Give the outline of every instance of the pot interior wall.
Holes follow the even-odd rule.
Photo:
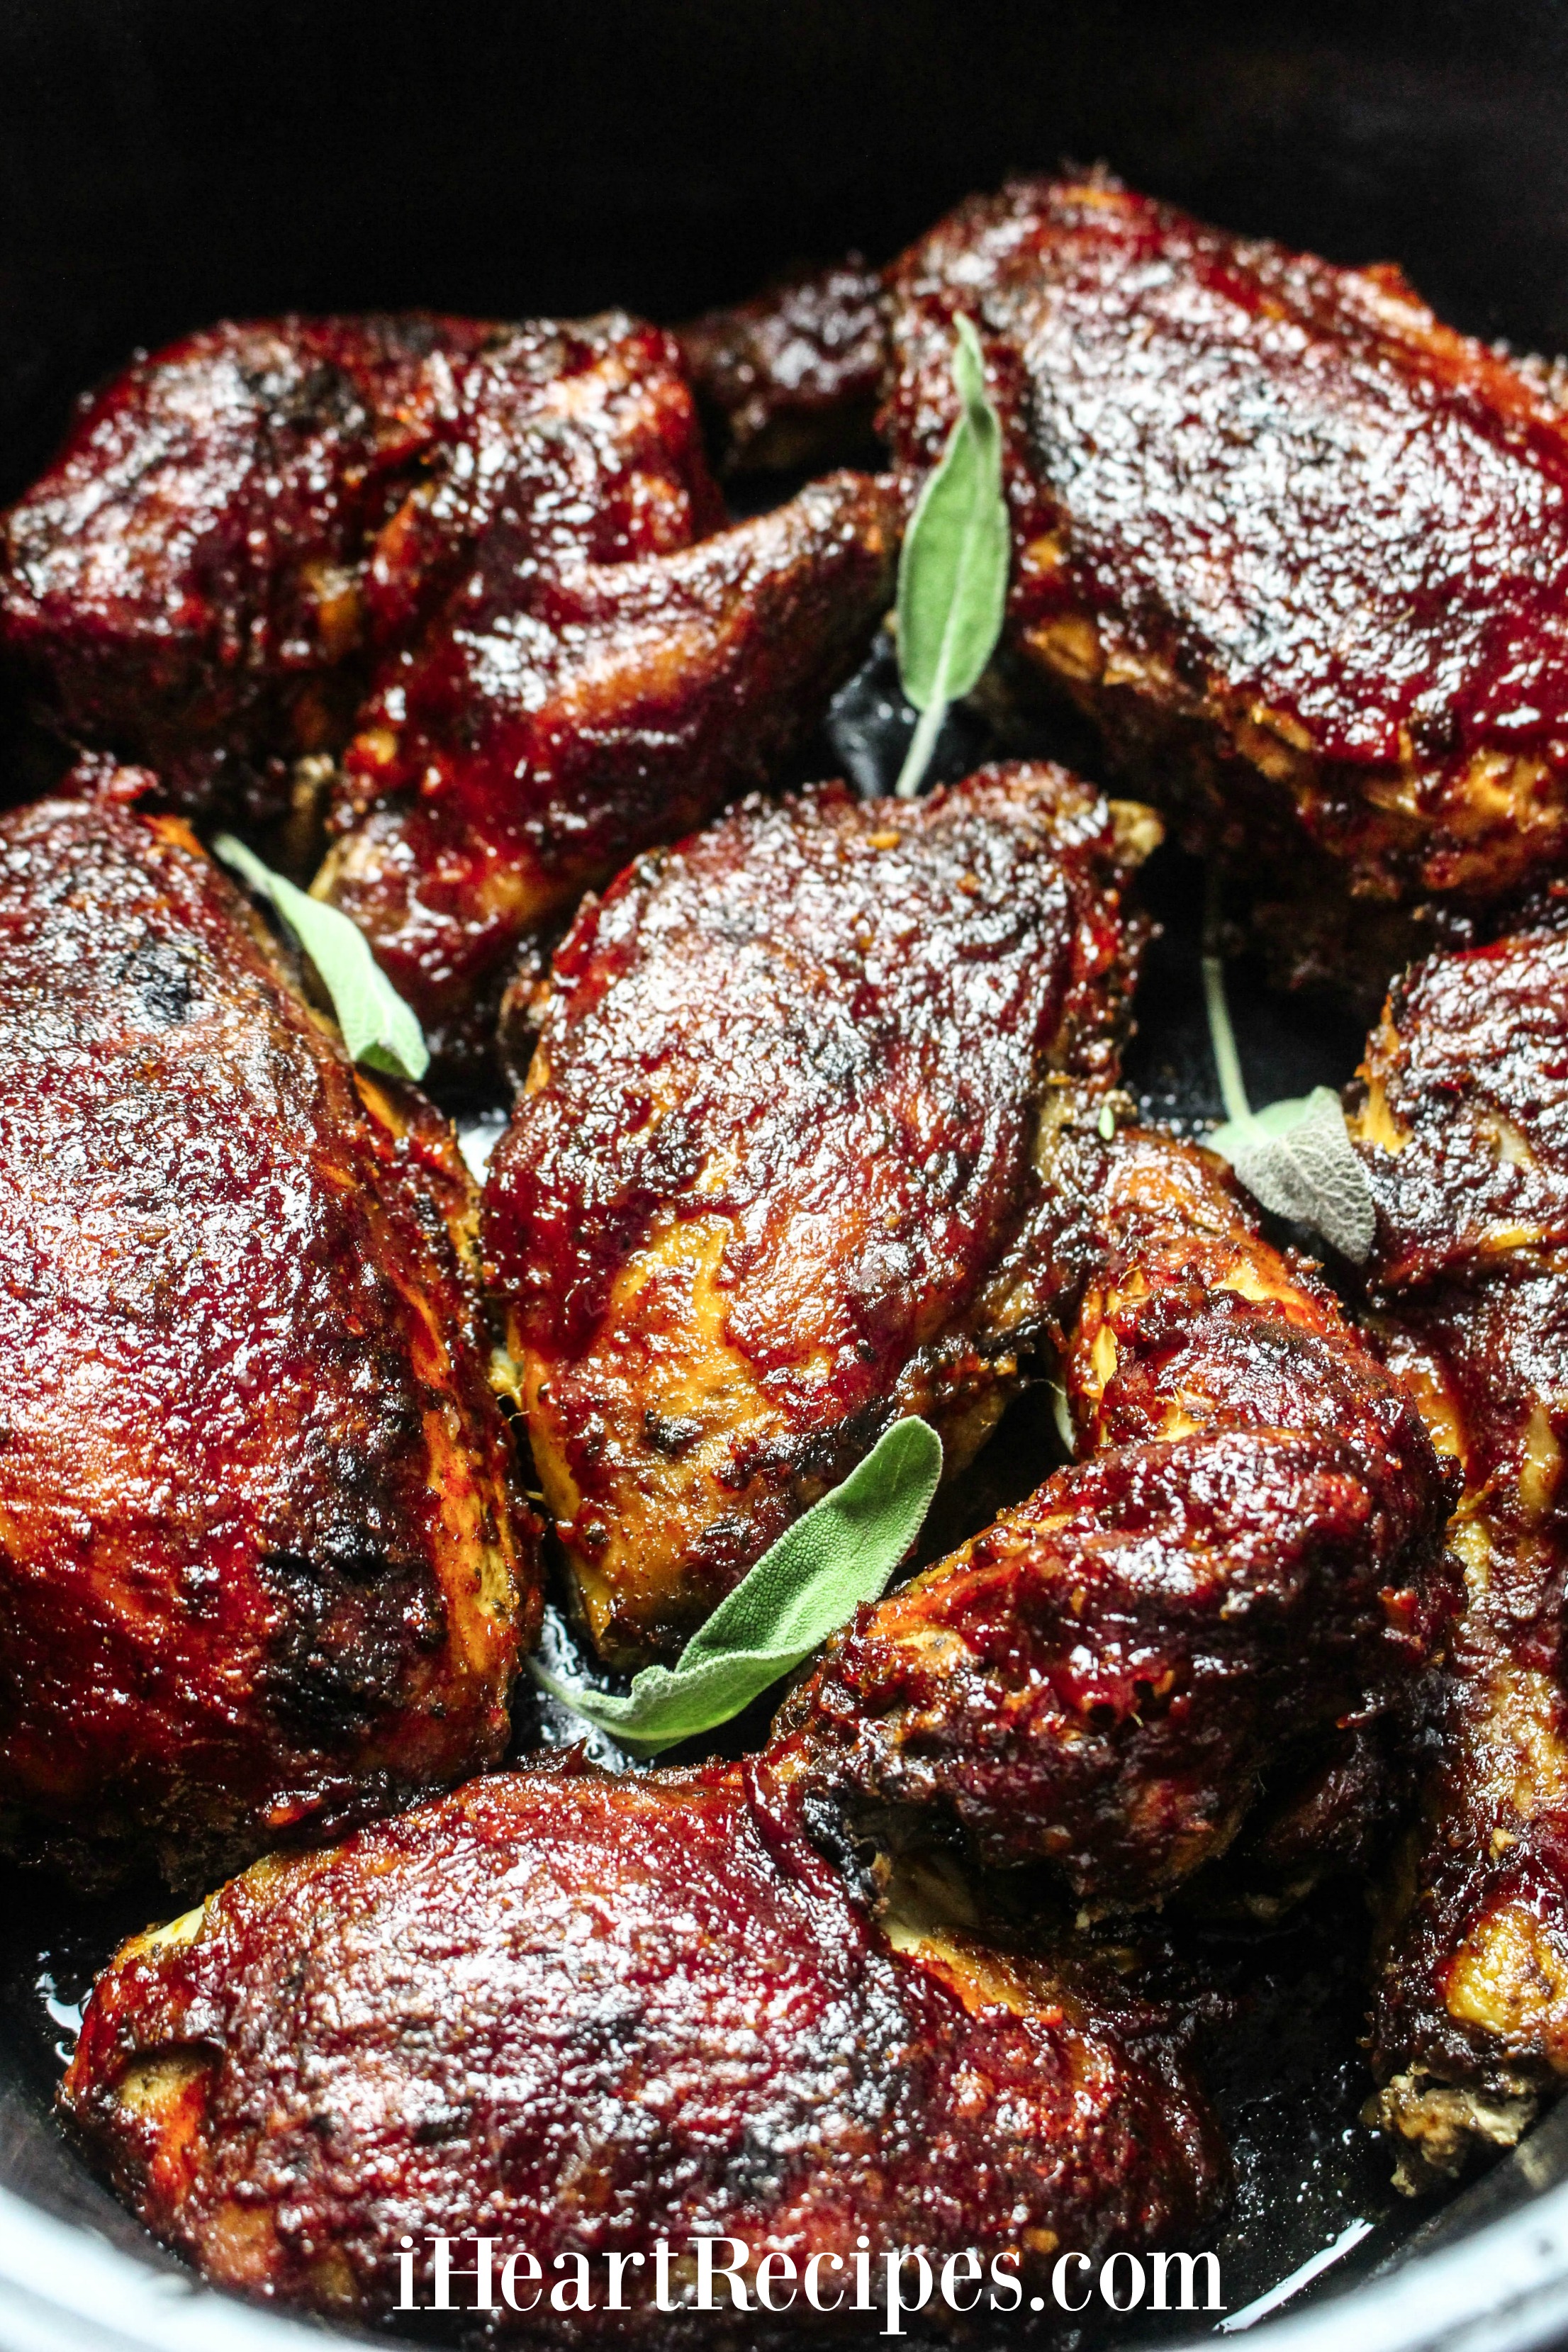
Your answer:
[[[225,314],[420,303],[501,316],[624,305],[668,319],[745,291],[784,264],[855,247],[885,257],[963,193],[1020,168],[1095,158],[1215,217],[1352,259],[1397,257],[1446,316],[1476,331],[1568,350],[1568,9],[1542,0],[1437,6],[1044,5],[1042,0],[607,0],[496,8],[380,0],[0,0],[0,498],[22,486],[58,436],[73,395],[130,352]],[[1278,2278],[1373,2205],[1380,2224],[1363,2263],[1405,2238],[1419,2216],[1396,2213],[1352,2125],[1358,2082],[1342,1954],[1363,1927],[1341,1897],[1336,1927],[1309,1922],[1278,1998],[1232,2044],[1232,2108],[1247,2116],[1246,2199],[1234,2229],[1265,2246],[1257,2281]],[[47,2121],[57,2005],[68,2006],[116,1932],[160,1904],[151,1889],[112,1918],[13,1888],[0,1946],[0,2182],[137,2244],[140,2234],[77,2166]],[[1173,868],[1160,1010],[1139,1051],[1145,1099],[1189,1121],[1215,1114],[1183,891]],[[1353,1036],[1294,1007],[1257,1005],[1240,1016],[1261,1099],[1350,1075]]]

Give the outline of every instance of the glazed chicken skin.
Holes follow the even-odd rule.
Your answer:
[[[300,992],[259,923],[176,818],[145,819],[123,803],[148,777],[89,777],[109,798],[41,802],[0,818],[0,1815],[8,1849],[94,1879],[155,1862],[176,1885],[199,1885],[270,1846],[328,1833],[498,1760],[520,1643],[531,1641],[540,1608],[534,1526],[513,1484],[473,1264],[474,1201],[449,1129],[412,1089],[358,1072]]]
[[[972,1455],[1014,1391],[1038,1313],[1031,1283],[1031,1234],[1045,1204],[1035,1154],[1075,1088],[1110,1083],[1138,931],[1119,904],[1121,881],[1158,834],[1146,811],[1108,803],[1058,769],[987,770],[919,803],[858,803],[837,784],[776,804],[754,799],[588,903],[556,956],[552,993],[524,1093],[486,1184],[485,1258],[508,1307],[535,1461],[595,1647],[617,1664],[671,1655],[790,1521],[850,1470],[893,1420],[918,1412],[939,1427],[950,1473]]]
[[[956,410],[951,359],[958,314],[976,324],[1002,427],[1014,545],[1010,640],[1097,721],[1131,786],[1175,806],[1190,836],[1271,892],[1281,961],[1299,977],[1347,981],[1329,964],[1340,937],[1386,974],[1411,953],[1411,931],[1381,908],[1436,898],[1469,909],[1511,893],[1568,854],[1568,428],[1555,378],[1443,327],[1393,266],[1354,269],[1217,230],[1098,174],[1021,179],[958,207],[884,273],[889,349],[879,423],[911,495],[940,455]],[[746,421],[833,377],[828,342],[810,343],[814,307],[831,322],[830,275],[767,304],[705,321],[687,347],[705,398]],[[1366,905],[1345,934],[1344,887]],[[847,426],[864,377],[846,390]]]
[[[43,709],[67,739],[153,764],[173,803],[191,813],[237,802],[254,814],[271,814],[287,801],[291,761],[340,749],[366,680],[370,650],[418,611],[424,577],[459,553],[479,502],[507,495],[519,455],[519,411],[548,407],[551,388],[570,383],[578,395],[629,382],[647,362],[611,331],[571,340],[453,318],[411,315],[226,323],[142,359],[86,402],[58,459],[6,518],[0,540],[0,630],[8,651],[26,664]]]
[[[669,1383],[705,1407],[689,1451],[746,1426],[760,1384],[720,1352],[695,1279],[738,1228],[753,1245],[729,1290],[731,1327],[823,1341],[768,1286],[791,1277],[835,1312],[892,1286],[845,1280],[857,1229],[805,1155],[866,1134],[920,1137],[919,1170],[958,1164],[999,1208],[924,1223],[929,1333],[962,1332],[958,1354],[845,1351],[867,1385],[858,1443],[916,1395],[958,1435],[993,1409],[975,1298],[1006,1335],[1055,1353],[1075,1422],[1079,1458],[962,1551],[858,1618],[785,1704],[764,1750],[747,1763],[610,1778],[574,1766],[486,1779],[323,1853],[263,1863],[174,1926],[131,1942],[98,1983],[61,2097],[75,2128],[147,2222],[218,2281],[362,2321],[390,2313],[403,2250],[478,2229],[552,2265],[723,2232],[763,2256],[850,2255],[856,2245],[1016,2251],[1026,2290],[1059,2252],[1191,2242],[1226,2183],[1215,2133],[1166,2020],[1121,1986],[1106,1947],[1044,1934],[1030,1958],[980,1928],[952,1861],[1050,1865],[1069,1902],[1113,1912],[1158,1902],[1234,1841],[1268,1780],[1299,1792],[1342,1768],[1345,1736],[1404,1710],[1445,1618],[1442,1532],[1452,1494],[1415,1405],[1360,1342],[1310,1266],[1268,1246],[1217,1160],[1163,1136],[1112,1129],[1118,994],[1131,955],[1119,887],[1140,823],[1056,770],[993,770],[923,803],[859,807],[838,789],[742,810],[625,879],[563,949],[527,1096],[491,1185],[488,1251],[512,1247],[513,1314],[541,1458],[556,1427],[605,1433],[570,1465],[614,1464],[642,1542],[702,1527],[727,1492],[700,1459],[686,1481]],[[668,2341],[646,2271],[628,2265],[614,2314],[495,2306],[478,2341],[520,2326],[573,2342],[614,2328]],[[910,1178],[862,1152],[849,1160],[868,1233]],[[750,2344],[818,2324],[805,2309],[703,2322]],[[948,1143],[913,1122],[913,1102],[985,1118]],[[929,1008],[987,1002],[956,1054]],[[658,1245],[720,1213],[714,1247]],[[591,1342],[542,1361],[538,1335],[565,1330]],[[794,1237],[802,1202],[835,1247]],[[737,1085],[721,1027],[749,1037]],[[630,1366],[619,1395],[590,1352]]]
[[[736,795],[764,782],[815,724],[892,598],[900,511],[889,485],[843,473],[813,485],[788,505],[689,545],[689,527],[674,505],[637,517],[655,551],[644,555],[520,551],[513,533],[495,532],[418,644],[386,667],[346,754],[331,821],[342,834],[316,886],[353,918],[445,1059],[474,1060],[520,943],[559,930],[585,887],[606,881],[636,850],[678,836]]]
[[[1568,1706],[1563,1688],[1563,1586],[1568,1557],[1563,1477],[1568,1369],[1568,936],[1542,929],[1470,953],[1433,958],[1398,983],[1370,1045],[1352,1122],[1379,1213],[1368,1281],[1392,1362],[1422,1402],[1436,1442],[1462,1465],[1464,1485],[1450,1538],[1464,1577],[1465,1606],[1449,1639],[1426,1755],[1423,1815],[1389,1897],[1373,2023],[1373,2064],[1384,2086],[1375,2113],[1401,2144],[1403,2185],[1422,2189],[1458,2170],[1474,2147],[1516,2141],[1543,2095],[1568,2078]]]
[[[852,1622],[784,1707],[763,1768],[790,1817],[844,1863],[918,1830],[957,1832],[973,1859],[988,1865],[1048,1862],[1089,1908],[1119,1912],[1158,1901],[1228,1847],[1257,1801],[1263,1776],[1290,1790],[1300,1870],[1324,1778],[1345,1773],[1344,1732],[1406,1713],[1447,1608],[1441,1544],[1450,1489],[1413,1403],[1368,1352],[1310,1266],[1268,1244],[1228,1175],[1210,1155],[1157,1134],[1126,1130],[1107,1145],[1093,1124],[1060,1129],[1047,1171],[1059,1217],[1056,1265],[1039,1279],[1060,1301],[1061,1373],[1079,1457],[968,1544]],[[1331,1804],[1317,1827],[1326,1843],[1345,1826]]]
[[[228,323],[140,362],[88,405],[56,464],[8,515],[0,532],[0,646],[30,677],[40,709],[65,738],[153,764],[171,806],[286,823],[283,853],[313,859],[322,815],[340,840],[316,886],[354,914],[452,1074],[483,1062],[505,970],[521,940],[562,923],[583,889],[758,782],[810,730],[891,599],[900,509],[892,485],[845,475],[817,484],[780,511],[728,529],[677,345],[658,330],[611,312],[588,322],[506,325],[426,315]]]
[[[389,2315],[410,2241],[430,2301],[428,2231],[495,2240],[492,2317],[468,2321],[473,2339],[671,2341],[680,2326],[657,2309],[651,2250],[662,2236],[673,2249],[666,2305],[692,2294],[697,2237],[739,2238],[750,2251],[751,2312],[693,2315],[703,2340],[748,2345],[879,2326],[830,2306],[853,2301],[856,2249],[870,2242],[874,2294],[886,2296],[882,2249],[905,2247],[933,2264],[972,2246],[1043,2294],[1057,2251],[1190,2243],[1227,2179],[1215,2128],[1167,2022],[1090,1959],[1019,1959],[948,1929],[873,1927],[830,1874],[787,1869],[771,1851],[735,1766],[621,1778],[537,1769],[484,1779],[325,1853],[263,1863],[185,1917],[125,1945],[96,1989],[61,2095],[67,2116],[143,2219],[217,2282],[363,2323]],[[543,2273],[536,2299],[523,2272],[514,2314],[502,2297],[501,2264],[516,2247],[531,2251]],[[574,2255],[587,2258],[594,2311],[551,2309]],[[772,2254],[773,2303],[795,2305],[772,2321],[755,2301],[758,2265]],[[801,2284],[814,2254],[813,2282],[828,2313],[815,2316]],[[605,2308],[618,2252],[620,2310]]]
[[[1171,2036],[1079,1937],[1029,1959],[959,1928],[902,1864],[863,1874],[856,1853],[890,1809],[918,1815],[927,1838],[960,1824],[984,1860],[1048,1859],[1093,1903],[1146,1904],[1222,1849],[1254,1797],[1260,1769],[1397,1702],[1431,1639],[1446,1487],[1414,1407],[1361,1349],[1323,1287],[1262,1242],[1215,1162],[1159,1137],[1102,1143],[1097,1118],[1056,1130],[1050,1176],[1061,1206],[1059,1284],[1080,1280],[1068,1370],[1086,1457],[971,1546],[861,1619],[788,1704],[753,1762],[616,1779],[560,1769],[486,1780],[323,1853],[262,1864],[174,1925],[128,1944],[98,1984],[61,2096],[73,2125],[142,2217],[218,2281],[364,2321],[389,2311],[401,2247],[475,2228],[552,2261],[721,2232],[764,2254],[850,2256],[859,2236],[942,2258],[960,2245],[1016,2248],[1027,2287],[1060,2249],[1179,2243],[1211,2210],[1226,2176],[1211,2122]],[[500,2297],[480,2341],[519,2325],[571,2341],[615,2327],[665,2341],[647,2277],[626,2270],[628,2314],[511,2316]],[[702,2322],[754,2339],[756,2318]]]
[[[848,454],[871,432],[886,358],[887,296],[881,275],[854,256],[823,270],[796,271],[775,282],[752,301],[706,313],[677,331],[683,359],[710,418],[718,422],[724,467],[734,472],[791,468]]]

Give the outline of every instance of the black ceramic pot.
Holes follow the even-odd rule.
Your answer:
[[[60,432],[72,394],[142,345],[227,314],[423,303],[497,316],[584,312],[614,301],[668,320],[738,294],[795,257],[889,253],[961,194],[1021,167],[1106,158],[1128,179],[1221,220],[1354,260],[1394,256],[1454,323],[1551,351],[1568,350],[1568,4],[1534,0],[1162,6],[1126,0],[588,0],[491,8],[452,0],[0,0],[0,499],[22,487]],[[1229,2322],[1261,2326],[1278,2352],[1508,2352],[1568,2340],[1568,2106],[1444,2209],[1400,2208],[1381,2186],[1387,2166],[1357,2126],[1356,1973],[1366,1928],[1343,1898],[1264,1966],[1274,1989],[1223,2062],[1247,2150]],[[279,2352],[323,2335],[207,2293],[147,2240],[64,2146],[47,2114],[59,2035],[83,1974],[104,1957],[109,1922],[53,1890],[0,1877],[0,2352]],[[1213,1113],[1178,871],[1172,876],[1164,979],[1141,1045],[1142,1089],[1152,1107],[1198,1120]],[[1354,1034],[1299,1008],[1257,1003],[1240,1020],[1262,1098],[1349,1076]],[[1114,2340],[1135,2346],[1147,2331],[1126,2319]]]

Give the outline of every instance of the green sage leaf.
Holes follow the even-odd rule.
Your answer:
[[[898,1422],[841,1485],[812,1507],[767,1550],[691,1639],[674,1667],[650,1666],[637,1673],[626,1696],[605,1694],[556,1676],[531,1659],[530,1670],[539,1686],[625,1745],[654,1751],[717,1727],[802,1662],[864,1603],[878,1598],[919,1533],[942,1474],[942,1448],[935,1431],[917,1417]]]
[[[417,1017],[381,971],[362,931],[342,911],[313,898],[271,869],[234,836],[224,833],[214,839],[213,852],[271,903],[310,961],[329,993],[346,1049],[354,1062],[416,1081],[424,1076],[430,1059]]]
[[[1238,1180],[1266,1209],[1310,1227],[1351,1263],[1363,1264],[1371,1253],[1375,1231],[1375,1210],[1366,1174],[1349,1136],[1338,1095],[1321,1086],[1305,1097],[1278,1101],[1258,1113],[1228,1121],[1213,1133],[1211,1143],[1230,1163]]]
[[[1004,492],[1000,424],[985,388],[982,349],[972,320],[959,316],[952,371],[961,406],[942,458],[924,484],[901,545],[898,583],[898,653],[901,683],[907,698],[923,715],[896,787],[900,797],[911,796],[924,772],[947,705],[973,688],[990,660],[1002,629],[1011,559],[1010,520]]]

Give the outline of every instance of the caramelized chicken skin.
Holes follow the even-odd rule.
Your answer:
[[[789,273],[752,301],[709,312],[677,331],[686,367],[709,412],[721,421],[724,461],[734,471],[795,467],[849,454],[871,431],[885,362],[887,300],[881,276],[853,254],[838,266]]]
[[[1075,1087],[1110,1083],[1138,930],[1120,910],[1120,883],[1157,832],[1146,811],[1111,806],[1058,769],[988,770],[920,803],[858,803],[837,784],[776,805],[753,800],[587,904],[555,959],[553,991],[527,1086],[486,1187],[486,1255],[509,1308],[536,1462],[595,1643],[617,1663],[673,1653],[784,1528],[848,1471],[894,1418],[918,1411],[941,1428],[951,1469],[970,1456],[1002,1410],[1037,1320],[1031,1236],[1045,1202],[1035,1154]]]
[[[899,1838],[900,1819],[955,1829],[985,1864],[1048,1860],[1090,1906],[1118,1910],[1157,1900],[1228,1846],[1255,1801],[1265,1767],[1345,1766],[1342,1730],[1403,1706],[1443,1620],[1442,1534],[1450,1490],[1413,1403],[1369,1354],[1310,1268],[1268,1244],[1219,1162],[1165,1136],[1128,1130],[1112,1141],[1065,1128],[1048,1169],[1060,1219],[1063,1377],[1079,1457],[967,1545],[854,1621],[784,1706],[764,1766],[785,1807],[830,1853]],[[1312,1823],[1295,1822],[1299,1876]],[[1331,1808],[1317,1834],[1336,1834]]]
[[[1356,985],[1347,950],[1383,983],[1414,944],[1395,905],[1436,898],[1468,908],[1510,893],[1568,855],[1568,430],[1559,379],[1443,327],[1393,266],[1352,268],[1213,228],[1099,174],[1019,180],[961,205],[883,273],[888,355],[879,422],[911,493],[940,454],[956,409],[951,366],[955,315],[974,320],[1003,429],[1015,553],[1009,622],[1014,643],[1099,722],[1131,785],[1173,804],[1200,845],[1221,850],[1265,896],[1275,960],[1298,977]],[[686,346],[704,396],[734,417],[738,446],[803,412],[819,436],[830,430],[836,381],[846,425],[865,392],[876,307],[868,281],[849,302],[864,323],[836,374],[830,273],[700,322]],[[1345,908],[1344,886],[1372,906]]]
[[[890,602],[900,510],[892,485],[847,475],[816,484],[780,511],[727,529],[677,345],[659,331],[615,312],[586,323],[506,325],[422,316],[226,324],[141,362],[90,404],[56,464],[5,519],[0,541],[0,643],[31,675],[42,707],[66,738],[153,763],[173,806],[272,819],[293,807],[292,854],[309,856],[321,808],[340,841],[317,885],[353,912],[454,1071],[483,1060],[507,964],[524,936],[559,924],[583,888],[756,783],[808,732]]]
[[[184,1918],[125,1946],[97,1986],[61,2095],[68,2117],[143,2218],[216,2281],[364,2322],[388,2315],[398,2293],[400,2246],[413,2239],[429,2298],[427,2231],[496,2240],[496,2273],[514,2247],[532,2251],[544,2273],[539,2309],[472,2322],[476,2336],[666,2341],[674,2328],[653,2306],[652,2246],[670,2242],[674,2294],[690,2291],[694,2237],[725,2233],[763,2256],[825,2257],[815,2274],[830,2305],[868,2240],[879,2288],[884,2249],[902,2246],[937,2262],[964,2247],[1015,2258],[1026,2288],[1045,2289],[1056,2252],[1190,2242],[1226,2178],[1216,2134],[1167,2024],[1089,1960],[1020,1960],[949,1931],[871,1927],[830,1874],[787,1869],[770,1849],[737,1767],[613,1779],[568,1769],[499,1775],[362,1832],[333,1852],[260,1864]],[[721,2307],[692,2326],[722,2343],[879,2326],[876,2316],[815,2319],[799,2290],[787,2317],[725,2316]],[[566,2316],[549,2307],[556,2256],[588,2256],[597,2312]],[[623,2311],[605,2311],[607,2254],[625,2253]]]
[[[605,881],[635,852],[699,824],[726,800],[769,779],[778,761],[808,732],[890,602],[900,516],[890,486],[848,473],[816,483],[786,506],[689,545],[665,523],[668,543],[639,560],[518,547],[513,533],[495,532],[417,646],[386,668],[346,755],[332,822],[345,832],[317,887],[354,918],[447,1058],[471,1058],[495,1021],[496,1000],[521,940],[562,923],[585,887]]]
[[[1404,2185],[1422,2188],[1458,2169],[1474,2147],[1515,2141],[1543,2095],[1568,2079],[1568,1707],[1563,1681],[1565,1534],[1562,1444],[1568,1431],[1568,935],[1542,929],[1418,966],[1397,985],[1369,1048],[1352,1124],[1380,1213],[1369,1282],[1393,1363],[1422,1402],[1436,1439],[1463,1467],[1464,1488],[1450,1536],[1463,1575],[1466,1604],[1451,1635],[1426,1758],[1425,1804],[1404,1869],[1391,1888],[1373,2031],[1381,2121],[1401,2140]]]
[[[0,818],[0,1816],[9,1848],[94,1874],[156,1860],[177,1885],[200,1884],[272,1844],[319,1835],[492,1763],[505,1746],[510,1681],[539,1609],[533,1523],[514,1493],[471,1260],[474,1200],[448,1128],[411,1089],[357,1072],[297,991],[257,920],[178,821],[85,799],[40,803]]]
[[[1568,849],[1568,418],[1545,381],[1439,323],[1392,266],[1355,270],[1215,230],[1105,179],[1020,181],[961,206],[891,269],[893,353],[884,425],[903,467],[932,463],[953,411],[949,359],[954,313],[974,317],[1004,425],[1016,553],[1011,621],[1016,636],[1152,775],[1184,747],[1207,835],[1229,835],[1252,866],[1270,845],[1299,860],[1302,838],[1332,854],[1354,888],[1381,898],[1505,893]]]
[[[0,635],[28,668],[43,707],[68,739],[152,762],[174,805],[194,810],[237,798],[267,814],[287,798],[289,761],[342,747],[375,646],[397,636],[483,521],[542,470],[563,409],[588,407],[606,441],[617,440],[616,400],[635,381],[642,407],[658,401],[662,340],[621,320],[583,331],[520,329],[418,314],[222,324],[141,360],[85,404],[58,458],[6,518],[0,540]],[[667,360],[663,408],[685,398]],[[693,448],[694,488],[706,478]]]

